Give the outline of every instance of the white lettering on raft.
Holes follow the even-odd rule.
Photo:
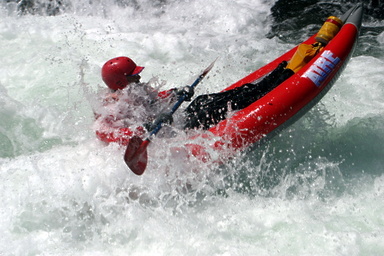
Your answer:
[[[321,84],[332,71],[335,67],[340,61],[340,57],[336,57],[332,56],[335,55],[329,50],[325,50],[321,55],[310,67],[303,75],[302,77],[305,77],[309,79],[310,79],[318,88]]]

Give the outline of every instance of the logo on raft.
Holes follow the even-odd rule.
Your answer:
[[[310,79],[317,87],[321,86],[321,84],[326,78],[333,70],[338,63],[340,62],[340,58],[338,57],[334,57],[334,54],[329,50],[325,50],[321,55],[310,67],[303,75],[302,77],[304,77]]]

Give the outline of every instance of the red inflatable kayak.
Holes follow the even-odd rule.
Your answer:
[[[237,151],[245,149],[251,145],[271,137],[297,120],[314,106],[332,86],[350,59],[357,41],[362,20],[362,5],[358,4],[345,13],[341,18],[343,25],[340,30],[321,52],[295,74],[261,98],[249,106],[235,113],[230,117],[222,121],[203,134],[197,135],[190,139],[204,140],[204,145],[191,143],[186,145],[192,155],[203,160],[209,158],[209,151],[213,150],[218,151],[225,156],[230,155]],[[225,89],[229,90],[247,83],[251,83],[261,78],[276,68],[279,63],[290,60],[296,51],[298,46],[292,49],[278,58]],[[302,43],[309,44],[315,43],[316,34]]]
[[[271,137],[297,120],[314,106],[332,86],[348,62],[356,45],[362,20],[363,9],[361,4],[357,4],[341,17],[342,25],[338,32],[329,43],[306,64],[293,75],[262,97],[243,109],[233,113],[213,127],[203,131],[193,131],[195,135],[188,137],[186,146],[174,150],[187,150],[187,156],[193,156],[203,161],[222,161],[247,148],[253,144],[261,142]],[[147,147],[150,141],[148,137],[144,142],[139,135],[130,139],[131,134],[113,131],[113,136],[104,131],[98,131],[100,139],[107,142],[113,141],[128,145],[126,151],[124,159],[133,172],[141,176],[147,166]],[[261,79],[272,71],[282,62],[291,60],[299,46],[298,45],[273,61],[250,74],[224,90],[230,90],[248,83],[252,83]],[[310,46],[315,43],[316,34],[302,43]],[[126,140],[118,136],[129,136]],[[214,159],[213,154],[219,157]],[[108,135],[103,137],[99,134]]]

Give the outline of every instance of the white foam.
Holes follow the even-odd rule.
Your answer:
[[[326,158],[312,159],[299,155],[304,158],[297,166],[287,166],[284,170],[287,174],[275,188],[261,197],[256,191],[239,193],[236,187],[246,187],[248,182],[257,184],[257,178],[274,174],[276,165],[290,160],[256,155],[244,162],[240,158],[223,170],[171,158],[170,146],[177,145],[177,141],[154,141],[150,146],[150,161],[146,173],[139,177],[132,174],[122,160],[123,148],[116,145],[105,146],[96,139],[91,128],[93,122],[92,97],[103,85],[100,78],[100,66],[109,58],[121,55],[130,55],[140,65],[147,66],[142,75],[144,82],[156,75],[167,81],[166,88],[185,85],[217,57],[220,57],[211,73],[197,89],[196,94],[218,91],[291,48],[275,39],[264,38],[270,24],[267,16],[274,1],[202,1],[170,1],[167,5],[154,7],[153,1],[138,1],[141,9],[117,7],[109,1],[94,1],[93,7],[85,0],[73,0],[74,11],[60,16],[15,16],[10,9],[0,8],[0,69],[1,107],[9,117],[12,130],[4,132],[17,147],[8,158],[0,158],[0,178],[2,182],[0,220],[0,255],[275,255],[341,255],[380,254],[383,248],[383,227],[382,210],[383,178],[369,176],[343,195],[326,197],[321,194],[339,173],[339,163]],[[382,61],[373,57],[362,56],[353,58],[340,79],[323,101],[329,111],[336,114],[341,126],[357,116],[382,115]],[[239,171],[243,175],[233,187],[226,188],[224,178],[235,176]],[[301,192],[288,197],[286,192],[294,186]],[[189,172],[191,164],[201,171],[199,175]],[[26,131],[22,137],[17,129]],[[290,170],[298,172],[288,175]],[[382,45],[382,35],[378,39]]]

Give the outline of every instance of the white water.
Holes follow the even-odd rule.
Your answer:
[[[220,90],[292,47],[275,39],[264,38],[272,21],[267,18],[274,1],[183,1],[155,7],[151,1],[139,1],[142,9],[122,8],[104,2],[90,6],[74,0],[75,10],[58,16],[16,16],[9,5],[0,9],[0,53],[1,59],[0,74],[0,178],[2,185],[0,196],[0,255],[381,255],[384,250],[384,164],[383,160],[384,76],[383,59],[366,54],[352,58],[344,73],[314,111],[273,141],[271,145],[257,149],[219,169],[199,165],[200,175],[189,171],[187,165],[169,157],[169,146],[159,141],[150,146],[150,164],[144,176],[138,177],[131,173],[122,161],[123,149],[115,145],[105,146],[95,138],[93,130],[92,96],[103,87],[99,74],[101,65],[110,57],[129,55],[140,65],[146,66],[142,76],[143,82],[157,76],[167,82],[166,88],[185,85],[218,56],[218,61],[208,78],[198,87],[196,94]],[[321,116],[322,110],[333,116],[334,126]],[[384,33],[376,39],[384,49]]]

